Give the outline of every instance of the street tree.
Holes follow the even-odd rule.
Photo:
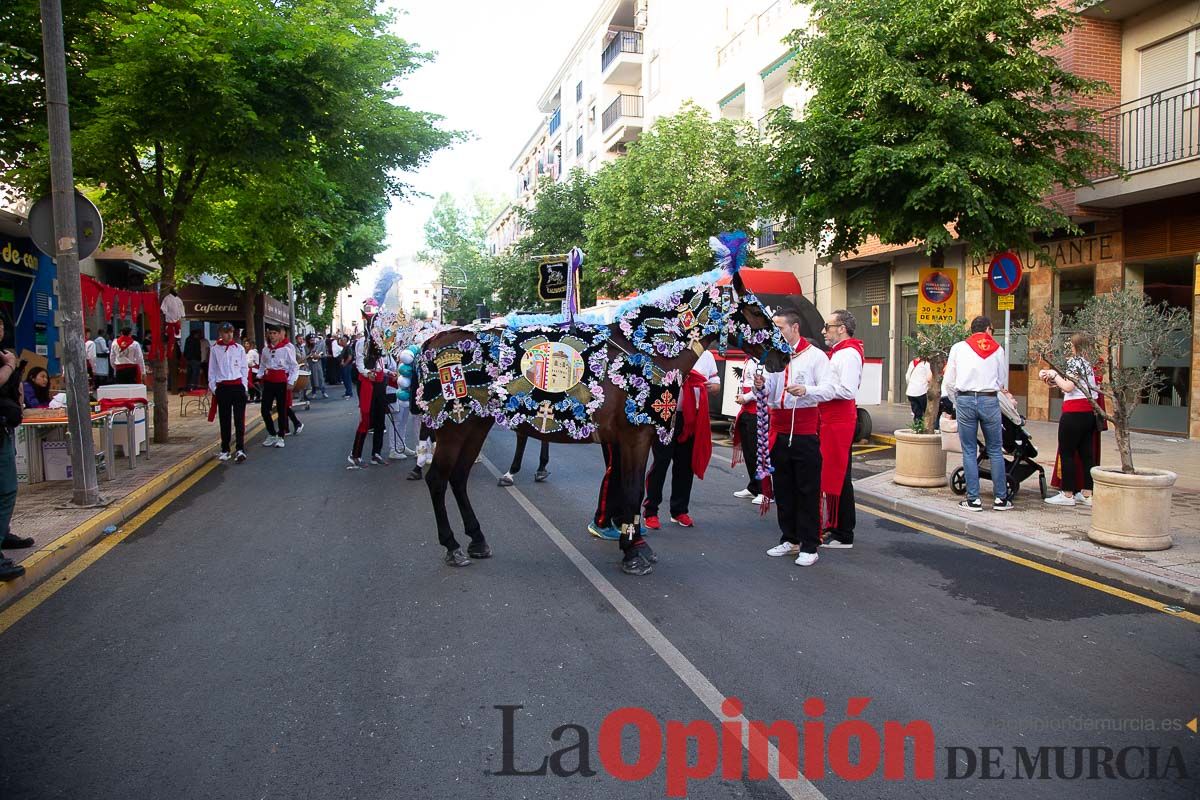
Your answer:
[[[813,0],[811,28],[794,31],[787,40],[797,48],[791,77],[814,91],[799,119],[777,112],[771,122],[773,144],[762,181],[773,206],[793,220],[784,233],[786,242],[835,256],[852,252],[872,236],[891,246],[921,241],[935,268],[942,265],[946,246],[961,239],[977,254],[1030,245],[1034,233],[1074,228],[1064,210],[1042,200],[1058,186],[1074,187],[1088,183],[1087,176],[1105,163],[1098,136],[1089,131],[1096,114],[1078,102],[1107,88],[1066,70],[1051,54],[1078,22],[1068,5],[1034,0],[992,0],[986,3],[963,3],[950,0]]]
[[[752,179],[762,150],[756,132],[745,122],[711,118],[706,110],[689,103],[676,115],[661,118],[628,147],[626,155],[604,166],[597,175],[591,193],[591,204],[585,211],[588,259],[593,269],[584,272],[593,286],[609,293],[642,290],[712,267],[708,238],[720,231],[738,229],[754,231],[763,206]]]
[[[391,18],[377,12],[375,0],[305,0],[265,4],[250,0],[198,0],[184,4],[146,4],[133,0],[82,2],[67,31],[73,81],[71,117],[76,176],[80,183],[103,187],[100,203],[111,239],[141,246],[159,262],[162,293],[176,287],[178,261],[194,208],[201,204],[222,202],[223,193],[242,190],[255,173],[273,174],[288,162],[322,160],[328,174],[338,159],[350,170],[369,163],[378,175],[366,185],[397,197],[406,191],[400,175],[423,164],[433,151],[448,144],[455,135],[436,128],[437,117],[401,106],[399,82],[429,58],[411,44],[387,32]],[[40,193],[49,176],[43,107],[38,105],[42,67],[28,55],[39,52],[36,15],[6,12],[0,19],[0,56],[6,76],[21,68],[14,82],[23,113],[0,116],[0,177],[30,195]],[[164,442],[168,434],[165,360],[155,365],[155,438]]]
[[[444,291],[442,301],[444,319],[473,319],[478,303],[492,305],[496,287],[495,260],[487,256],[485,239],[487,226],[500,208],[496,200],[480,195],[460,204],[452,194],[444,193],[437,200],[425,227],[425,247],[417,255],[417,260],[436,269]]]

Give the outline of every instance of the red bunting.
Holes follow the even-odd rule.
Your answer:
[[[101,302],[105,321],[112,321],[114,313],[119,317],[135,318],[140,316],[143,335],[149,333],[151,343],[146,357],[151,360],[162,357],[162,318],[157,293],[153,291],[138,291],[118,289],[99,282],[89,276],[81,275],[81,290],[84,314],[95,308],[96,302]]]

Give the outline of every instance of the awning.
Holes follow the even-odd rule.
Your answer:
[[[245,318],[242,302],[243,297],[241,292],[226,287],[191,284],[178,286],[178,294],[184,305],[184,317],[188,320],[212,322],[242,322]]]
[[[745,86],[744,84],[721,100],[719,102],[719,107],[722,109],[737,99],[745,93]]]
[[[794,48],[778,59],[760,73],[760,77],[764,79],[780,68],[786,65],[795,58],[798,51]]]

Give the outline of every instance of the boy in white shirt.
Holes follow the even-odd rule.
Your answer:
[[[211,347],[208,368],[208,388],[216,403],[221,435],[220,461],[228,461],[233,457],[238,464],[246,460],[244,449],[245,417],[249,370],[244,349],[234,338],[234,326],[227,322],[220,326],[220,337],[215,345]],[[232,457],[230,452],[231,438],[231,426],[236,434],[236,449]]]

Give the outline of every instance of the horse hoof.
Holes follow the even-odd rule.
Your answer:
[[[506,474],[501,476],[498,480],[498,486],[503,487],[510,487],[514,485],[513,479],[510,475]]]
[[[638,576],[643,576],[652,572],[654,568],[649,561],[641,555],[637,554],[622,561],[621,569],[626,574]]]
[[[448,565],[456,567],[464,567],[469,565],[471,561],[460,547],[456,549],[447,552],[444,557],[444,562]]]
[[[547,480],[551,473],[547,470],[538,470],[535,474],[534,478],[535,482],[543,482]]]
[[[492,551],[489,545],[485,543],[477,545],[473,543],[467,547],[467,555],[472,559],[486,559],[492,557]]]

